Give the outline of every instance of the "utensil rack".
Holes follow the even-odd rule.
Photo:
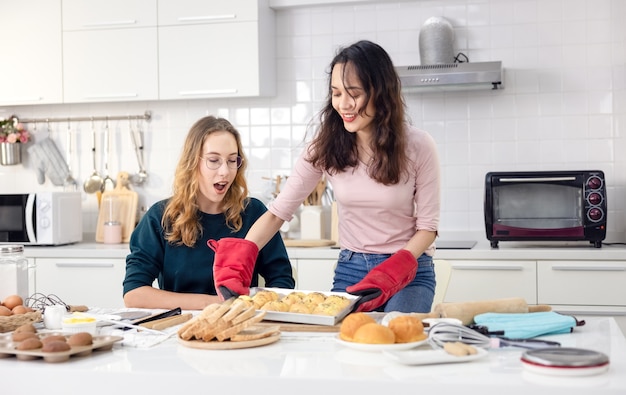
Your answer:
[[[29,118],[23,119],[18,117],[18,121],[25,124],[59,122],[75,122],[98,121],[130,120],[141,120],[150,121],[152,117],[151,111],[147,111],[143,114],[139,115],[111,116],[101,116],[79,117],[69,117],[39,118]]]

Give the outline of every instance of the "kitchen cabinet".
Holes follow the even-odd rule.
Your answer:
[[[154,0],[96,0],[87,2],[80,0],[63,0],[63,72],[64,102],[99,102],[156,100],[158,95],[157,7]]]
[[[67,304],[74,305],[85,305],[90,307],[117,308],[124,308],[123,297],[123,282],[126,264],[124,258],[36,258],[36,292],[46,295],[51,294],[56,295]]]
[[[2,37],[2,52],[4,56],[0,62],[0,106],[15,105],[49,104],[62,102],[63,96],[62,46],[61,23],[61,0],[23,0],[19,1],[3,1],[0,13],[0,37]]]
[[[538,261],[538,302],[542,304],[558,305],[561,310],[580,310],[579,306],[587,306],[587,309],[600,309],[606,312],[623,312],[626,305],[626,261],[560,261]]]
[[[297,270],[296,289],[315,291],[330,291],[332,287],[334,272],[337,260],[335,259],[291,259],[292,265],[296,266]]]
[[[449,260],[451,267],[451,276],[444,302],[459,302],[475,300],[497,299],[515,297],[522,297],[530,304],[537,304],[537,267],[535,261],[464,260]]]
[[[190,0],[158,0],[158,28],[159,98],[163,100],[226,97],[268,96],[275,94],[274,14],[265,0],[237,0],[225,2],[201,2]]]

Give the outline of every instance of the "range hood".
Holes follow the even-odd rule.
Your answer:
[[[400,78],[403,88],[436,88],[452,90],[459,89],[479,89],[483,88],[492,89],[496,89],[501,88],[502,80],[502,61],[492,61],[488,62],[477,62],[473,63],[469,62],[461,63],[401,66],[395,67]]]

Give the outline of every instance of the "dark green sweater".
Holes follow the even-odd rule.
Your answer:
[[[214,252],[206,245],[209,239],[218,240],[225,237],[244,237],[254,222],[267,210],[264,204],[256,198],[250,198],[249,203],[242,214],[243,224],[241,231],[233,233],[226,225],[224,215],[199,213],[203,231],[201,237],[193,248],[173,245],[166,242],[161,222],[166,200],[159,201],[148,210],[131,235],[130,244],[130,253],[126,259],[126,273],[123,285],[123,293],[144,285],[152,285],[154,280],[158,278],[159,287],[170,292],[216,294],[213,277],[213,269]],[[287,255],[286,248],[278,232],[258,254],[251,286],[258,286],[258,275],[262,276],[267,287],[289,288],[293,289],[295,285],[290,262]]]

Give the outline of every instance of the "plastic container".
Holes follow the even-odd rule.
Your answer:
[[[29,269],[34,268],[34,262],[31,266],[24,254],[24,247],[21,245],[2,245],[0,248],[0,299],[10,295],[19,295],[24,301],[30,295],[29,284]]]
[[[104,215],[103,234],[103,242],[106,244],[118,244],[122,242],[122,224],[120,218],[120,202],[118,197],[109,195],[103,198],[102,205]]]

